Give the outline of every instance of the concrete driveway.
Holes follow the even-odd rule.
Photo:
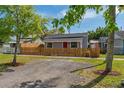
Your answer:
[[[0,85],[1,89],[3,87],[9,88],[7,87],[20,87],[20,84],[24,82],[31,81],[41,80],[43,84],[42,85],[45,84],[47,88],[48,87],[59,87],[61,88],[66,87],[70,87],[70,85],[75,84],[77,84],[86,80],[85,79],[84,77],[81,77],[75,73],[71,73],[69,72],[79,68],[90,66],[90,64],[86,63],[72,62],[66,59],[42,59],[44,60],[39,60],[31,62],[22,66],[16,67],[12,67],[8,69],[12,72],[3,72],[1,76],[0,77]],[[39,86],[41,87],[43,86]]]

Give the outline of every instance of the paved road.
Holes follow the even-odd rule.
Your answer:
[[[70,87],[70,85],[75,84],[77,84],[86,80],[84,79],[86,78],[78,76],[76,73],[70,73],[70,71],[80,68],[89,66],[91,65],[87,63],[71,62],[69,60],[65,59],[44,59],[42,60],[34,61],[29,63],[22,66],[9,68],[9,69],[14,71],[10,72],[3,72],[1,76],[0,77],[0,87],[18,87],[19,84],[23,82],[37,80],[42,80],[43,82],[49,84],[47,85],[51,84],[56,87]]]

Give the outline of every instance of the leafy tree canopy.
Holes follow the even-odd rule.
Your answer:
[[[95,31],[91,30],[93,31],[88,31],[88,40],[97,40],[101,37],[107,37],[108,36],[108,32],[106,28],[104,27],[98,27]]]

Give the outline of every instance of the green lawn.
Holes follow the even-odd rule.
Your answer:
[[[5,71],[7,69],[8,65],[5,64],[7,63],[11,63],[13,58],[13,55],[11,54],[0,54],[0,72]],[[20,63],[24,64],[32,61],[35,60],[47,58],[47,57],[40,56],[42,57],[38,56],[23,56],[19,55],[18,57],[17,55],[17,62]]]
[[[124,55],[114,55],[114,58],[124,58]],[[100,58],[105,58],[107,56],[104,54],[100,54]]]
[[[112,76],[108,75],[101,80],[96,85],[96,87],[119,87],[120,86],[120,82],[123,78],[124,81],[124,60],[114,60],[113,63],[113,71],[116,71],[122,74],[118,76]],[[104,61],[100,59],[89,59],[77,58],[75,59],[71,59],[72,61],[77,62],[87,62],[95,65],[98,64],[105,62]],[[84,76],[85,76],[90,79],[91,79],[91,81],[96,78],[100,76],[101,75],[97,75],[92,72],[94,71],[86,71],[82,69],[82,70],[77,71],[78,74]],[[105,64],[97,66],[96,65],[95,70],[104,70],[105,66]]]

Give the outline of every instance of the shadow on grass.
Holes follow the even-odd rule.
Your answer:
[[[8,66],[7,64],[0,64],[0,72],[2,72],[7,71],[5,70],[9,67]]]
[[[90,88],[94,87],[94,86],[105,78],[108,74],[108,72],[103,72],[103,74],[101,74],[96,78],[92,80],[91,81],[84,85],[79,85],[81,84],[77,85],[72,85],[69,87],[74,88]],[[99,64],[94,65],[82,68],[71,71],[71,73],[77,72],[77,71],[81,70],[95,67],[105,64],[105,61]]]
[[[8,67],[12,67],[11,63],[2,63],[4,64],[0,64],[0,72],[14,72],[14,70],[10,69],[8,69]]]
[[[69,72],[72,73],[73,73],[80,70],[91,68],[99,66],[105,64],[105,61],[99,64],[93,65],[87,67],[81,68],[71,71]]]
[[[98,83],[104,79],[108,74],[108,71],[106,74],[102,75],[99,76],[88,83],[84,85],[79,85],[81,84],[77,85],[71,85],[71,88],[92,88],[93,87]]]

